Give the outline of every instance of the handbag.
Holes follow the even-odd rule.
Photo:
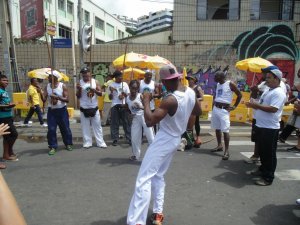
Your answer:
[[[87,109],[80,107],[80,111],[83,113],[86,118],[93,117],[95,116],[98,110],[98,107],[92,108],[87,108]]]

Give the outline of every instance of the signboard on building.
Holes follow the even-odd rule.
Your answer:
[[[72,39],[69,39],[60,38],[56,39],[53,39],[53,42],[52,43],[54,48],[72,48]]]
[[[56,26],[55,22],[54,22],[50,20],[47,22],[46,28],[47,32],[47,34],[51,36],[55,36],[56,34]]]
[[[20,10],[21,32],[21,38],[24,39],[32,39],[37,38],[43,36],[45,31],[44,26],[43,1],[39,0],[20,0]]]

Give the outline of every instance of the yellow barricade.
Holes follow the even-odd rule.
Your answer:
[[[242,98],[239,104],[239,106],[245,106],[245,103],[248,102],[249,102],[250,98],[250,92],[241,92],[242,94]],[[235,102],[237,98],[236,94],[234,93],[233,95],[232,104],[232,106]]]
[[[209,111],[202,111],[202,114],[200,115],[200,119],[207,120],[208,120],[208,117]]]
[[[155,108],[158,108],[159,107],[161,102],[161,97],[160,99],[156,98],[154,100]]]
[[[27,103],[27,96],[25,92],[20,92],[22,93],[13,93],[13,102],[17,105],[13,108],[18,109],[29,109],[29,105]]]
[[[203,101],[201,101],[201,105],[202,111],[207,112],[211,111],[212,110],[213,102],[213,96],[211,95],[204,95],[203,97]]]
[[[244,107],[237,107],[236,109],[230,112],[230,121],[235,122],[245,122],[247,121],[248,109]]]
[[[67,109],[69,116],[69,118],[73,118],[74,116],[74,108],[72,107],[68,107]]]

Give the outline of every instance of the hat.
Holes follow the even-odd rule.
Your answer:
[[[80,71],[80,73],[85,73],[90,72],[90,69],[87,67],[83,67]]]
[[[280,81],[282,78],[282,73],[277,66],[271,65],[273,66],[270,66],[262,69],[261,68],[262,72],[268,73],[270,73],[274,74]]]
[[[177,78],[183,75],[181,74],[179,74],[172,66],[168,65],[161,67],[160,71],[159,72],[161,81],[162,80],[167,80]]]

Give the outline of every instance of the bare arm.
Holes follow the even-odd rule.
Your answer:
[[[250,108],[262,110],[262,111],[271,113],[275,113],[279,110],[276,107],[264,105],[258,103],[252,102],[246,102],[246,106]]]
[[[171,115],[171,116],[175,114],[176,110],[177,110],[178,104],[174,96],[169,96],[162,100],[162,101],[159,107],[153,112],[151,111],[150,106],[150,102],[152,97],[150,93],[143,93],[144,116],[145,118],[146,126],[151,127],[160,122],[167,114]]]
[[[98,81],[96,80],[95,79],[96,85],[96,89],[93,90],[97,96],[102,96],[102,93],[100,85]]]
[[[241,93],[238,89],[236,85],[234,83],[230,82],[230,87],[231,89],[237,96],[236,102],[235,102],[234,106],[229,108],[230,111],[235,109],[239,104],[242,98],[242,94]]]
[[[82,88],[79,82],[76,84],[76,94],[77,98],[81,98],[82,92]]]

